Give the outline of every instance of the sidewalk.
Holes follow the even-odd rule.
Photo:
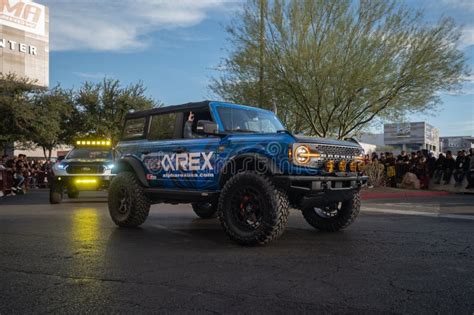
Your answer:
[[[373,189],[363,188],[361,191],[361,200],[378,199],[398,199],[405,198],[424,197],[439,196],[450,195],[454,193],[445,191],[423,190],[412,190],[386,187],[371,188]]]

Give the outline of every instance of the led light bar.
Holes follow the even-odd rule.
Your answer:
[[[77,146],[111,146],[111,141],[109,140],[77,140],[76,143]]]
[[[81,184],[93,184],[97,183],[97,179],[78,179],[74,181],[76,182],[74,183]]]

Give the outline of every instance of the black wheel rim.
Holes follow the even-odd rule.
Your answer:
[[[340,211],[343,203],[339,202],[337,203],[332,204],[322,207],[313,207],[313,211],[319,216],[323,218],[327,218],[327,219],[335,217],[339,214]]]
[[[239,190],[234,193],[231,199],[232,208],[232,212],[234,221],[240,228],[251,231],[257,229],[261,226],[263,211],[263,201],[261,197],[259,192],[252,187],[247,186]]]
[[[119,197],[118,212],[121,214],[128,214],[131,208],[131,194],[129,190],[125,188],[121,188],[120,190]]]

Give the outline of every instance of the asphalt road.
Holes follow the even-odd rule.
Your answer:
[[[23,313],[145,313],[171,312],[190,313],[300,313],[304,312],[357,313],[447,313],[474,314],[474,195],[465,195],[423,199],[365,201],[359,219],[343,233],[321,233],[311,228],[297,211],[292,211],[288,228],[280,239],[264,247],[242,248],[228,240],[216,219],[198,220],[188,205],[154,205],[146,223],[138,229],[120,229],[114,226],[108,215],[105,196],[94,195],[76,200],[66,200],[62,205],[49,205],[46,191],[33,191],[25,196],[0,198],[0,314]]]

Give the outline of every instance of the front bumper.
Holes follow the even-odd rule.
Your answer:
[[[329,191],[344,191],[358,189],[367,184],[368,176],[304,176],[283,175],[279,176],[276,176],[275,179],[278,185],[283,185],[286,190],[308,194]]]
[[[357,175],[351,176],[304,176],[283,175],[279,176],[275,176],[275,182],[278,187],[289,193],[289,195],[298,198],[292,198],[293,204],[303,204],[308,201],[314,204],[324,205],[349,200],[353,197],[354,193],[357,193],[361,188],[367,184],[368,176],[361,176]]]
[[[55,185],[60,185],[65,188],[73,188],[80,191],[91,191],[98,190],[107,189],[114,175],[104,175],[102,174],[98,175],[90,174],[85,175],[54,176],[53,180]]]

